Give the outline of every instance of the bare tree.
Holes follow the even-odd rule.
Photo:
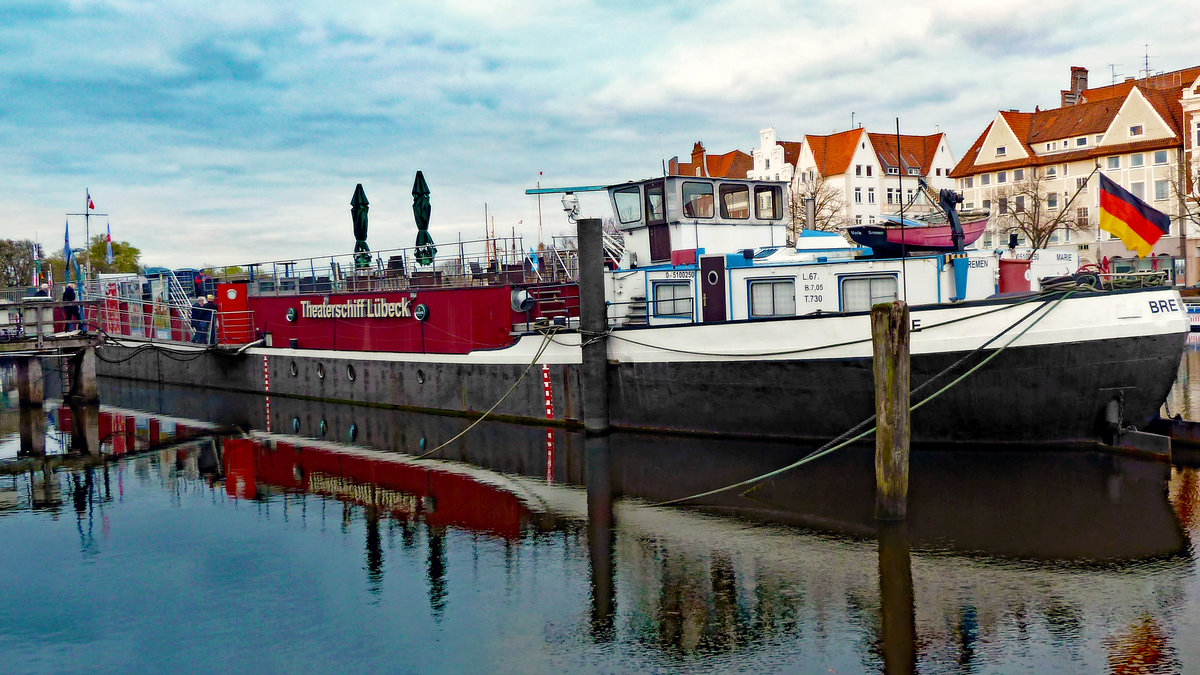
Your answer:
[[[1172,166],[1169,178],[1171,188],[1172,200],[1179,205],[1180,211],[1178,215],[1181,224],[1188,223],[1194,226],[1200,227],[1200,163],[1192,163],[1190,169],[1183,158],[1177,164]],[[1180,231],[1186,233],[1187,229],[1182,227]]]
[[[0,283],[5,287],[18,287],[28,285],[31,281],[34,267],[33,254],[34,242],[27,240],[0,240]]]
[[[840,190],[824,176],[817,174],[811,179],[797,177],[790,185],[789,223],[787,237],[788,245],[794,245],[801,229],[812,229],[826,231],[836,231],[845,225],[845,204]],[[806,223],[805,201],[810,198],[814,199],[816,215],[813,223]]]
[[[996,191],[994,196],[996,200],[991,207],[999,229],[1002,234],[1016,233],[1024,237],[1033,249],[1044,249],[1058,230],[1085,232],[1090,230],[1088,218],[1082,217],[1074,210],[1075,198],[1078,193],[1057,192],[1049,189],[1051,181],[1057,179],[1032,166],[1024,178]]]

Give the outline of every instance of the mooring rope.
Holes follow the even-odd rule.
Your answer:
[[[756,358],[797,354],[824,350],[870,342],[870,337],[853,339],[837,343],[832,343],[786,350],[763,352],[744,352],[740,353],[722,352],[708,352],[675,348],[644,343],[608,329],[603,333],[595,334],[580,332],[591,339],[595,339],[603,335],[642,347],[673,353],[695,356]],[[921,331],[925,332],[1004,311],[1032,302],[1047,302],[1046,296],[1058,291],[1057,289],[1051,293],[1044,293],[1033,295],[1013,303],[1006,303],[1000,306],[965,316],[958,317],[937,323],[922,326]],[[1095,290],[1086,286],[1075,290]]]
[[[488,417],[518,386],[540,359],[544,352],[552,341],[552,337],[558,330],[559,326],[550,326],[546,332],[542,342],[533,358],[517,379],[503,395],[486,411],[482,415],[453,437],[430,450],[414,458],[419,460],[426,458],[459,439]]]
[[[1042,308],[1050,307],[1006,343],[977,364],[929,396],[910,407],[909,412],[915,411],[963,381],[1002,353],[1058,307],[1064,300],[1076,291],[1072,290],[1066,292],[1051,305],[1049,299],[1022,318],[999,333],[986,343],[930,379],[935,380],[961,363],[965,359],[978,353],[997,338],[1031,317]],[[716,489],[683,497],[651,504],[650,506],[666,506],[706,497],[744,487],[748,488],[763,481],[786,473],[830,454],[874,433],[877,427],[873,426],[868,429],[832,446],[821,448],[784,467]],[[871,421],[874,415],[855,427],[856,428]]]

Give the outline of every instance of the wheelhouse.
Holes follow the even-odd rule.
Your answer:
[[[616,226],[623,232],[630,265],[651,265],[671,262],[675,252],[703,250],[710,253],[726,253],[752,248],[779,246],[785,243],[785,228],[788,211],[786,183],[684,176],[669,176],[608,187]]]

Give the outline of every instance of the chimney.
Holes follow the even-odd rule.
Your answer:
[[[1081,102],[1081,93],[1088,88],[1088,69],[1078,66],[1071,66],[1070,90],[1060,90],[1060,104],[1064,107],[1070,105],[1074,105]]]
[[[692,156],[692,165],[694,169],[706,169],[704,160],[705,156],[705,149],[701,141],[697,141],[693,147]],[[698,173],[695,175],[707,175],[706,170],[703,174]]]

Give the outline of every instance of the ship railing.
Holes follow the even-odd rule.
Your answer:
[[[147,301],[141,297],[116,294],[102,295],[85,293],[84,321],[90,331],[94,331],[109,339],[126,339],[141,342],[176,344],[246,344],[257,338],[253,311],[217,311],[215,319],[207,321],[200,317],[193,321],[191,307],[181,308],[174,303],[161,300]]]
[[[570,264],[575,252],[562,253],[553,247],[535,251],[525,247],[522,236],[462,241],[436,245],[438,250],[431,263],[423,265],[417,259],[418,249],[412,247],[320,257],[254,263],[205,270],[220,282],[246,282],[250,295],[285,295],[375,291],[390,291],[496,285],[521,285],[572,282],[576,277],[577,264]]]

